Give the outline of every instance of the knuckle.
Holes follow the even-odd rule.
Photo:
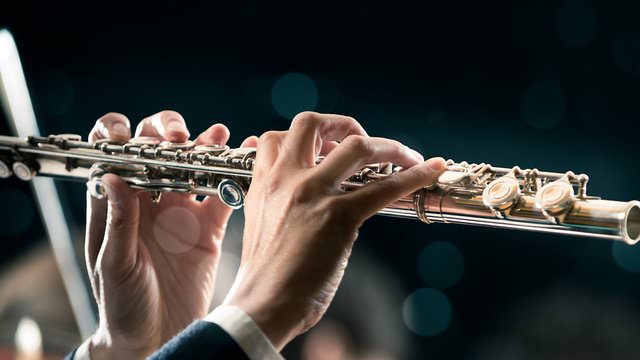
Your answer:
[[[318,113],[311,111],[304,111],[295,115],[292,121],[292,122],[297,123],[301,122],[303,123],[311,121],[315,121],[317,118]]]
[[[350,116],[345,116],[346,121],[354,124],[360,125],[359,123],[354,117]]]
[[[293,118],[291,126],[292,128],[295,127],[305,129],[317,127],[322,120],[318,115],[318,113],[310,111],[304,111],[299,113]]]
[[[357,135],[349,135],[343,140],[343,145],[349,147],[353,151],[360,153],[360,154],[369,155],[373,153],[373,149],[368,139],[363,136]]]
[[[117,233],[121,233],[129,227],[131,223],[131,219],[129,219],[124,216],[114,215],[109,212],[107,222],[109,232]]]
[[[268,143],[276,141],[280,139],[281,135],[279,132],[275,131],[268,131],[264,133],[258,138],[258,140],[259,144],[266,143]]]

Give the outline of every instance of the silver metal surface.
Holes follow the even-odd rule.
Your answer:
[[[12,172],[7,163],[1,160],[0,161],[0,178],[8,178],[12,176]]]
[[[543,172],[536,169],[502,168],[484,164],[456,163],[448,159],[447,168],[433,185],[419,190],[389,205],[378,213],[384,215],[406,218],[415,218],[427,223],[451,223],[604,238],[623,241],[633,245],[640,240],[640,201],[610,201],[587,195],[586,189],[589,178],[585,174]],[[53,135],[46,137],[30,137],[26,140],[0,135],[0,156],[36,164],[31,170],[40,175],[88,181],[89,191],[97,196],[104,196],[104,190],[100,185],[100,177],[106,173],[117,173],[133,188],[154,192],[154,199],[160,201],[161,192],[178,192],[218,197],[233,209],[241,207],[250,184],[256,150],[252,148],[195,147],[191,144],[171,144],[134,140],[125,144],[107,141],[92,145],[71,137]],[[390,164],[371,164],[360,170],[341,184],[344,191],[352,191],[402,170]]]

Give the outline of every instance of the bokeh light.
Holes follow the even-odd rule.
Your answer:
[[[556,81],[548,80],[541,80],[535,82],[530,86],[522,97],[521,106],[521,112],[526,121],[532,126],[539,129],[550,129],[556,126],[562,122],[565,116],[566,110],[566,99],[564,93]]]
[[[3,204],[10,204],[11,209],[3,212],[3,214],[0,218],[0,235],[5,236],[16,236],[25,232],[33,223],[35,213],[31,198],[26,194],[20,190],[8,187],[0,190],[0,198],[3,202]]]
[[[194,213],[185,208],[177,207],[171,207],[164,210],[157,216],[153,225],[153,230],[154,236],[160,246],[165,250],[172,253],[182,253],[191,249],[196,245],[200,238],[200,233],[201,225]]]
[[[441,241],[437,241],[426,246],[419,256],[417,265],[419,273],[424,281],[431,286],[435,288],[448,288],[456,284],[462,278],[464,271],[464,261],[462,255],[456,246],[450,243]]]
[[[403,304],[402,312],[405,325],[416,334],[422,336],[434,336],[440,334],[448,328],[451,322],[452,314],[451,305],[447,296],[438,290],[429,288],[423,288],[415,291],[407,297]]]
[[[623,72],[629,75],[633,75],[637,76],[640,75],[640,30],[627,30],[616,35],[613,41],[612,48],[612,55],[614,64]]]
[[[15,340],[16,349],[18,354],[17,359],[40,359],[42,354],[42,335],[39,326],[33,319],[25,317],[20,320],[16,329]]]
[[[597,29],[598,20],[596,11],[590,1],[586,0],[564,0],[558,10],[555,21],[555,28],[559,39],[564,45],[574,48],[580,48],[589,45],[594,39]]]
[[[317,85],[311,78],[304,74],[300,73],[288,73],[277,79],[272,88],[272,103],[274,108],[278,114],[288,119],[292,119],[296,114],[302,111],[315,110],[318,104],[319,97]]]
[[[614,241],[612,245],[612,254],[615,261],[618,266],[624,270],[629,272],[636,273],[640,273],[640,248],[638,247],[631,246],[625,243],[618,241]]]

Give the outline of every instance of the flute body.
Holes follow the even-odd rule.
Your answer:
[[[379,214],[397,217],[418,219],[426,223],[451,223],[605,238],[634,244],[640,240],[640,201],[613,201],[587,195],[588,176],[583,174],[543,172],[536,169],[502,168],[483,163],[479,164],[457,163],[447,160],[448,169],[443,172],[436,183],[406,196],[386,206]],[[88,189],[92,195],[99,198],[105,196],[100,177],[108,172],[119,175],[133,188],[151,191],[154,201],[160,201],[163,192],[176,192],[218,197],[231,208],[240,208],[250,185],[256,150],[252,148],[230,148],[226,146],[210,145],[195,146],[191,141],[178,144],[145,137],[134,138],[125,143],[107,139],[94,144],[81,141],[79,135],[64,134],[24,139],[0,135],[0,177],[6,178],[14,175],[23,180],[28,180],[37,175],[73,180],[86,181]],[[361,187],[396,173],[402,169],[392,164],[369,164],[341,183],[343,191],[356,191]]]

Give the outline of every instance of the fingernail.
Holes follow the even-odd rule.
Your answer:
[[[112,127],[110,133],[111,136],[126,137],[129,135],[129,129],[122,123],[115,123]]]
[[[417,151],[410,148],[409,149],[416,159],[423,163],[424,159],[423,155],[418,152]]]
[[[446,165],[445,160],[441,157],[433,157],[435,158],[431,158],[426,161],[426,164],[431,170],[436,171],[441,171],[446,169]]]
[[[184,125],[181,121],[175,120],[171,120],[167,125],[167,130],[172,131],[186,131],[186,129]]]
[[[178,120],[172,120],[170,121],[169,121],[166,128],[166,132],[165,136],[167,136],[170,141],[177,141],[175,137],[181,138],[181,136],[175,133],[183,133],[187,135],[187,139],[190,135],[184,123]]]

